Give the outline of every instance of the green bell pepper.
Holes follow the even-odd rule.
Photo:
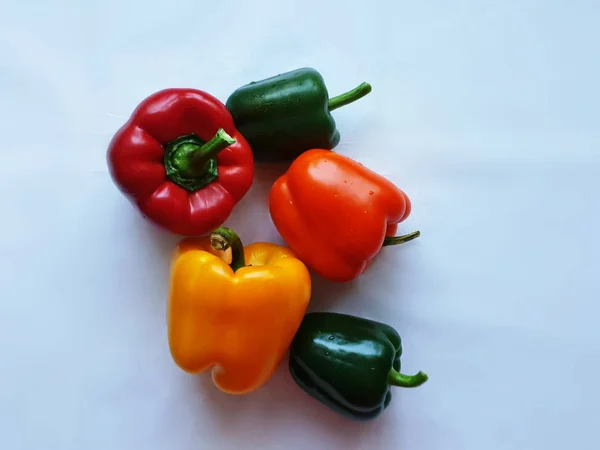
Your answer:
[[[427,381],[428,377],[422,371],[411,377],[400,373],[401,339],[397,331],[389,325],[354,316],[329,312],[316,312],[306,314],[290,346],[289,370],[296,383],[307,393],[333,410],[351,419],[364,420],[376,418],[390,403],[392,396],[390,385],[410,388],[419,386]]]
[[[292,161],[303,152],[315,148],[331,150],[340,142],[340,135],[336,128],[335,122],[330,112],[359,99],[371,92],[371,86],[367,83],[363,83],[353,90],[330,99],[324,80],[319,72],[311,68],[302,68],[242,86],[230,95],[226,104],[234,119],[235,125],[251,146],[256,162],[275,162]]]

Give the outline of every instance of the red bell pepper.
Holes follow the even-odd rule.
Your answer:
[[[347,157],[327,150],[313,149],[302,154],[292,163],[287,172],[276,181],[271,189],[269,205],[272,221],[287,244],[308,267],[321,276],[332,281],[341,282],[349,281],[359,276],[367,267],[383,246],[400,244],[418,237],[420,233],[416,232],[403,236],[395,236],[398,225],[408,217],[411,211],[411,203],[407,195],[390,181]]]
[[[231,115],[223,103],[206,92],[193,89],[166,89],[153,94],[141,102],[127,122],[118,131],[110,143],[107,156],[110,174],[120,191],[127,196],[145,217],[157,225],[174,233],[188,236],[205,234],[220,226],[226,221],[235,205],[248,191],[252,184],[254,175],[254,161],[251,149],[244,137],[236,129]]]

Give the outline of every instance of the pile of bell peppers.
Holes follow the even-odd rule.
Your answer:
[[[371,86],[366,82],[347,92],[330,98],[323,76],[313,68],[302,68],[248,84],[235,90],[225,103],[206,92],[196,89],[171,88],[154,93],[142,101],[108,144],[107,161],[112,181],[142,216],[162,230],[182,236],[171,261],[168,301],[168,341],[172,359],[182,370],[194,374],[210,371],[216,388],[230,394],[245,394],[263,387],[289,352],[289,372],[299,387],[332,410],[356,420],[374,419],[391,403],[391,386],[410,388],[422,385],[429,378],[422,372],[410,376],[400,373],[401,337],[392,326],[368,319],[334,312],[307,312],[312,293],[312,276],[319,276],[336,283],[350,282],[363,274],[382,248],[407,242],[420,236],[418,231],[398,236],[398,226],[410,216],[412,206],[409,197],[391,181],[346,156],[333,151],[341,137],[331,112],[371,93]],[[223,225],[253,184],[255,163],[284,162],[288,167],[274,183],[267,198],[271,220],[287,245],[259,242],[244,246],[236,232]]]

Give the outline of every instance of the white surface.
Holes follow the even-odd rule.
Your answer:
[[[598,449],[600,358],[600,291],[598,278],[600,165],[598,29],[600,6],[596,0],[477,2],[352,2],[296,1],[208,2],[171,0],[166,2],[106,1],[3,2],[0,17],[0,188],[2,216],[0,242],[0,449],[282,449],[400,449],[405,450]],[[357,423],[340,418],[302,392],[291,380],[285,364],[262,390],[244,397],[228,397],[214,389],[208,376],[190,377],[174,367],[167,349],[165,313],[169,256],[177,239],[148,227],[113,185],[107,174],[105,151],[109,139],[142,98],[164,87],[198,87],[224,99],[241,84],[302,66],[313,66],[323,73],[332,96],[369,80],[374,91],[360,102],[334,112],[343,140],[337,149],[385,175],[409,193],[415,208],[402,230],[421,229],[422,238],[401,248],[385,250],[372,269],[355,283],[341,286],[315,279],[311,310],[337,310],[392,323],[403,335],[405,371],[426,370],[431,380],[420,389],[396,391],[393,403],[375,422]],[[258,181],[229,222],[246,241],[279,240],[266,212],[266,193],[276,174],[258,170]]]

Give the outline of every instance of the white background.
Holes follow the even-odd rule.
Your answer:
[[[600,90],[600,5],[596,0],[418,1],[182,1],[7,1],[0,9],[0,449],[104,449],[384,449],[418,450],[568,449],[598,449],[600,356],[598,256],[600,252]],[[323,74],[332,97],[366,80],[374,86],[371,95],[334,113],[343,138],[338,150],[386,176],[409,194],[415,209],[400,231],[422,230],[422,237],[404,247],[384,250],[373,267],[356,282],[337,286],[315,277],[311,310],[337,310],[384,321],[398,328],[404,340],[404,371],[426,371],[429,383],[415,390],[396,389],[392,405],[376,420],[361,424],[337,416],[296,388],[284,363],[262,390],[243,397],[228,397],[215,389],[209,376],[190,377],[174,366],[167,348],[165,312],[169,257],[178,239],[147,225],[111,183],[104,156],[109,139],[144,97],[166,87],[202,88],[223,100],[242,84],[303,66],[313,66]],[[262,240],[280,241],[266,210],[266,195],[279,170],[257,169],[257,181],[226,224],[238,230],[245,243]]]

